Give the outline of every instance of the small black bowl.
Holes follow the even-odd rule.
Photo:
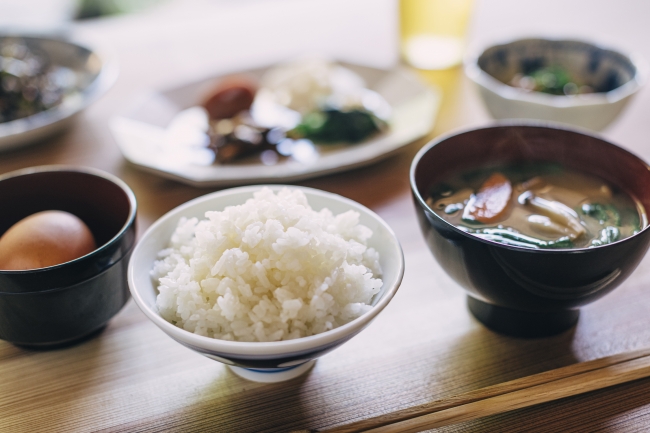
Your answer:
[[[40,347],[60,346],[80,340],[103,327],[123,306],[129,298],[126,272],[129,259],[136,237],[135,219],[137,206],[134,194],[126,184],[114,176],[95,169],[60,166],[43,166],[11,172],[0,177],[0,200],[3,210],[0,214],[0,235],[21,219],[37,212],[48,210],[60,210],[74,214],[86,223],[92,232],[99,247],[91,253],[66,263],[38,269],[19,271],[0,270],[0,338],[18,345]]]
[[[495,126],[466,131],[435,140],[421,149],[412,162],[410,180],[420,226],[430,250],[446,272],[468,292],[468,307],[477,319],[495,331],[519,337],[538,337],[556,334],[573,326],[578,320],[580,307],[609,293],[629,276],[644,256],[650,244],[650,229],[648,225],[635,235],[613,243],[591,248],[548,250],[510,246],[476,237],[457,228],[440,217],[428,207],[425,201],[431,186],[455,173],[490,165],[523,162],[554,162],[598,177],[636,197],[646,209],[650,209],[650,167],[636,156],[598,137],[573,130],[537,125],[499,124]]]

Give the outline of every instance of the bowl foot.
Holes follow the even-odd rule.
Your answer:
[[[88,333],[65,340],[43,343],[24,343],[14,342],[13,344],[18,347],[29,350],[40,351],[54,350],[66,348],[80,344],[92,339],[102,333],[108,324],[104,324]]]
[[[228,366],[236,375],[250,381],[264,383],[274,383],[287,381],[297,377],[307,372],[312,368],[316,361],[315,359],[292,367],[280,368],[256,369],[232,366]]]
[[[555,335],[569,329],[575,325],[579,317],[580,311],[568,309],[555,312],[541,313],[521,311],[493,305],[468,296],[467,302],[470,312],[483,324],[490,329],[499,333],[515,337],[532,338],[545,337]]]

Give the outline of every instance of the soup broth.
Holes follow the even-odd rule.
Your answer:
[[[631,196],[596,177],[548,163],[532,163],[528,164],[485,168],[458,174],[432,187],[427,203],[436,214],[460,229],[479,237],[511,245],[532,248],[582,248],[600,246],[632,236],[647,225],[647,218],[643,206]]]

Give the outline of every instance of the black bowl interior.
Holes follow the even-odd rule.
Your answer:
[[[465,132],[443,140],[428,149],[421,157],[414,168],[413,175],[414,186],[422,199],[426,200],[432,186],[454,174],[486,166],[522,162],[557,162],[569,169],[573,169],[596,176],[621,189],[638,200],[646,210],[650,210],[650,168],[639,158],[621,148],[599,138],[570,130],[552,128],[540,126],[499,126]]]
[[[134,243],[134,232],[129,234],[128,239],[117,239],[118,234],[124,234],[128,225],[132,225],[135,214],[135,201],[132,195],[110,179],[94,174],[81,171],[53,170],[55,171],[37,171],[10,177],[0,180],[0,201],[3,205],[3,210],[0,214],[0,235],[21,219],[37,212],[48,210],[60,210],[74,214],[86,223],[95,237],[98,249],[87,255],[66,263],[50,267],[24,271],[0,271],[0,292],[18,292],[48,290],[76,283],[93,276],[105,269],[121,257]]]
[[[529,39],[523,39],[508,44],[493,46],[482,53],[478,59],[478,65],[485,72],[503,83],[508,84],[517,73],[528,75],[543,67],[558,66],[566,70],[576,81],[578,85],[589,85],[597,92],[607,92],[617,88],[633,79],[636,73],[636,68],[629,58],[618,52],[598,47],[581,41],[563,40]]]

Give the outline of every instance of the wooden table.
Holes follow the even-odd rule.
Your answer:
[[[406,257],[406,275],[397,296],[372,325],[353,340],[320,359],[309,374],[284,384],[264,385],[244,381],[219,364],[188,350],[164,335],[130,302],[98,337],[75,347],[47,352],[27,351],[0,341],[0,432],[173,431],[281,431],[330,427],[583,361],[650,346],[650,257],[616,292],[585,308],[576,329],[555,337],[536,340],[511,339],[486,330],[466,311],[464,294],[429,254],[417,227],[407,176],[411,158],[425,141],[419,141],[396,156],[370,167],[299,183],[348,196],[376,211],[396,230]],[[74,129],[37,146],[0,154],[0,173],[35,165],[58,163],[89,165],[117,174],[133,188],[139,203],[138,221],[140,233],[163,213],[190,199],[209,192],[143,173],[125,163],[107,129],[108,120],[144,89],[175,85],[218,72],[265,64],[299,54],[310,47],[349,60],[385,67],[396,60],[395,5],[390,0],[232,1],[191,0],[169,3],[146,13],[74,25],[73,36],[111,47],[120,60],[122,74],[111,93],[86,111]],[[553,0],[525,8],[515,0],[478,1],[471,41],[481,45],[514,35],[553,34],[603,38],[650,57],[649,5],[643,0],[572,2]],[[445,432],[490,431],[644,432],[650,429],[650,378],[580,396],[441,428]],[[442,86],[446,96],[432,137],[460,126],[483,124],[489,120],[476,94],[457,69],[444,73],[423,74],[423,78]],[[649,92],[643,91],[605,135],[650,161]]]

